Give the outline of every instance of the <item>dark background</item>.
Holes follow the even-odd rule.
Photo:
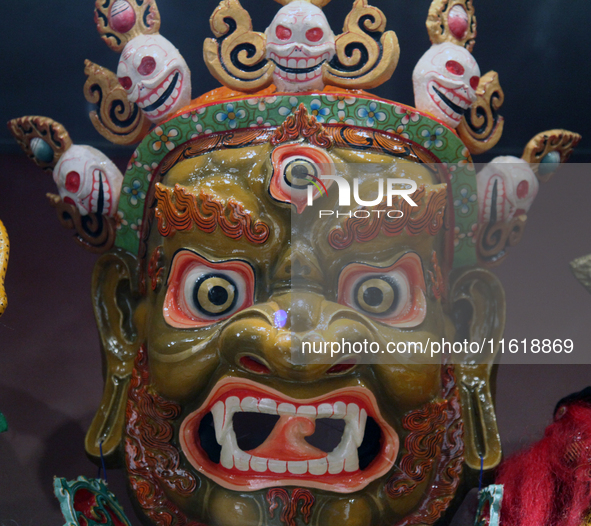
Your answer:
[[[10,432],[0,436],[0,524],[24,526],[64,524],[51,485],[53,476],[96,476],[96,469],[84,456],[83,437],[101,395],[100,357],[90,300],[90,277],[96,257],[78,248],[46,202],[45,193],[56,191],[50,176],[39,171],[22,156],[5,129],[0,130],[0,217],[8,227],[12,248],[7,281],[9,308],[0,322],[0,410],[8,417]],[[530,137],[547,128],[565,127],[585,136],[572,161],[591,162],[588,63],[591,56],[587,28],[591,15],[591,3],[586,0],[562,1],[482,0],[476,4],[480,30],[474,54],[483,72],[497,70],[507,98],[501,112],[506,118],[506,132],[494,155],[519,155]],[[76,143],[97,145],[124,167],[132,149],[111,147],[95,132],[87,117],[89,109],[82,94],[84,58],[115,70],[118,57],[102,43],[94,29],[91,0],[22,0],[3,4],[3,47],[0,56],[0,121],[28,114],[47,115],[65,124]],[[590,187],[585,166],[575,174],[565,173],[543,187],[530,215],[524,239],[497,272],[506,289],[508,315],[506,338],[573,338],[576,349],[586,350],[591,333],[591,298],[569,273],[568,261],[591,251],[591,226]],[[501,366],[498,379],[497,413],[505,450],[509,453],[541,436],[558,398],[591,384],[591,366],[520,366]],[[424,24],[430,0],[373,0],[388,15],[389,27],[397,32],[402,51],[400,64],[391,81],[374,91],[377,95],[412,105],[411,70],[429,45]],[[218,86],[202,62],[202,41],[209,33],[208,18],[217,4],[214,0],[160,0],[163,34],[181,50],[193,72],[193,97]],[[269,0],[243,0],[243,5],[256,16],[255,29],[263,31],[280,6]],[[340,28],[351,1],[335,0],[325,9],[336,32]],[[110,484],[130,512],[121,475],[109,471]]]

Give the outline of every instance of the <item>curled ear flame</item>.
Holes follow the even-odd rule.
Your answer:
[[[160,16],[155,0],[95,0],[95,20],[99,34],[112,51],[121,52],[127,43],[134,38],[143,34],[158,34],[160,27]]]
[[[2,222],[0,220],[0,317],[4,312],[7,305],[7,298],[4,285],[9,255],[9,241],[6,230]]]

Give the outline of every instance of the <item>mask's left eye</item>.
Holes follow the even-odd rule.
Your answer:
[[[169,325],[179,328],[193,328],[209,325],[228,318],[239,311],[252,305],[254,293],[254,273],[251,266],[244,261],[234,260],[222,262],[211,262],[192,252],[184,250],[178,253],[174,258],[168,283],[164,308],[164,317]]]

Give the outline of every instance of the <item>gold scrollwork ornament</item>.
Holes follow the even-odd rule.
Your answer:
[[[128,145],[137,143],[149,132],[150,122],[136,104],[129,101],[126,93],[113,72],[86,59],[85,64],[85,73],[88,77],[84,87],[84,94],[88,102],[96,105],[97,109],[89,114],[92,123],[96,130],[106,139],[115,144]]]
[[[502,136],[504,128],[504,118],[497,113],[504,101],[504,93],[499,82],[498,73],[491,71],[481,77],[476,93],[477,99],[464,116],[457,129],[458,134],[472,155],[478,155],[486,152],[493,148],[498,143]]]
[[[245,92],[254,92],[263,89],[272,83],[275,66],[272,62],[266,60],[266,35],[252,30],[252,23],[249,13],[243,8],[238,0],[222,0],[210,19],[210,25],[215,38],[206,39],[204,46],[204,60],[211,74],[224,85],[230,88]]]
[[[477,24],[474,7],[472,0],[434,0],[430,7],[426,24],[430,39],[433,44],[437,44],[448,42],[461,46],[472,52],[475,44],[475,40],[477,33]]]
[[[336,37],[336,56],[331,62],[323,65],[323,80],[325,84],[350,89],[369,89],[377,87],[390,79],[397,66],[400,54],[400,49],[397,36],[394,31],[385,31],[387,21],[383,12],[379,9],[368,5],[368,0],[355,0],[352,10],[346,18],[342,34]]]
[[[531,165],[532,169],[540,182],[547,182],[552,178],[561,163],[566,163],[569,159],[573,150],[579,143],[581,139],[580,135],[576,133],[561,129],[555,129],[540,133],[533,138],[527,145],[524,151],[522,158]]]
[[[111,50],[121,52],[127,43],[137,36],[144,35],[158,34],[160,27],[160,15],[155,0],[95,0],[95,20],[99,34]]]

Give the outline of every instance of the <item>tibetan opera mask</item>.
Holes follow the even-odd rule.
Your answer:
[[[76,241],[102,255],[94,270],[92,294],[106,367],[104,396],[85,440],[89,456],[126,469],[133,498],[145,523],[160,526],[198,524],[212,526],[289,525],[431,525],[447,517],[481,468],[491,470],[500,462],[501,453],[491,392],[491,369],[505,320],[504,292],[496,277],[484,267],[499,263],[515,240],[512,228],[528,219],[518,200],[512,217],[481,213],[487,199],[478,200],[480,179],[510,187],[530,205],[539,175],[527,163],[566,160],[581,137],[559,129],[541,134],[529,144],[514,174],[500,176],[492,163],[477,177],[470,152],[484,153],[497,143],[503,127],[492,100],[502,100],[502,90],[493,71],[481,77],[475,63],[461,62],[474,43],[475,23],[472,2],[435,0],[429,13],[428,30],[436,50],[456,46],[442,62],[448,90],[466,90],[463,116],[452,123],[398,103],[377,99],[363,90],[388,81],[398,62],[397,40],[380,10],[356,0],[341,35],[333,37],[321,9],[328,0],[287,2],[266,34],[253,32],[250,17],[237,0],[224,0],[210,18],[214,37],[204,43],[207,66],[226,86],[195,100],[150,130],[140,118],[125,127],[111,119],[106,95],[91,118],[102,135],[122,144],[140,141],[124,175],[116,214],[90,213],[82,218],[76,206],[52,195],[62,223],[76,229]],[[72,144],[61,124],[38,117],[24,117],[10,122],[11,130],[27,154],[43,168],[53,171]],[[117,26],[121,36],[135,18],[122,2],[96,4],[99,32],[116,47],[122,46],[105,28]],[[94,65],[89,80],[134,115],[140,111],[109,71]],[[443,342],[491,346],[486,355],[446,355],[415,352]],[[157,32],[159,21],[154,0],[130,2],[146,36]],[[485,116],[485,133],[474,134],[470,119]],[[316,62],[299,65],[294,52]],[[307,76],[320,68],[322,83]],[[519,172],[522,163],[530,169],[527,177]]]

